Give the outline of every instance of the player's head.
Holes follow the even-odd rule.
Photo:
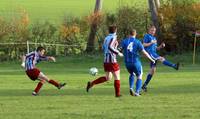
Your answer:
[[[43,56],[45,53],[45,48],[41,46],[39,46],[36,51],[38,52],[40,56]]]
[[[131,29],[130,32],[130,36],[134,36],[135,37],[137,35],[137,31],[135,29]]]
[[[154,35],[155,35],[156,31],[156,27],[152,25],[152,26],[149,27],[148,32],[149,34]]]
[[[112,34],[117,32],[117,27],[115,25],[111,25],[110,27],[109,25],[109,33]]]

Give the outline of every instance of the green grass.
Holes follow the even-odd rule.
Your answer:
[[[96,66],[100,71],[98,76],[103,75],[102,63],[101,62],[102,58],[96,57],[68,57],[64,58],[59,58],[56,63],[51,63],[45,62],[38,65],[39,68],[48,76],[61,82],[67,82],[67,86],[63,90],[58,90],[51,85],[45,84],[41,91],[39,96],[35,97],[31,96],[32,91],[38,83],[28,79],[24,72],[20,67],[18,62],[8,62],[0,63],[0,119],[73,119],[71,118],[78,119],[199,119],[200,115],[200,102],[199,104],[200,96],[199,94],[200,90],[200,65],[191,65],[187,64],[178,71],[172,69],[159,64],[157,72],[149,87],[149,92],[144,94],[140,97],[133,97],[129,95],[128,82],[128,74],[121,60],[121,92],[123,97],[119,98],[115,98],[114,95],[113,81],[100,85],[96,86],[88,93],[86,93],[85,88],[87,81],[96,78],[89,75],[88,72],[89,67]],[[147,63],[144,63],[144,76],[145,78],[148,70]]]
[[[63,19],[65,15],[68,16],[85,16],[93,12],[95,3],[95,0],[0,0],[0,16],[7,18],[11,18],[19,15],[23,9],[29,14],[30,20],[31,22],[39,20],[39,21],[43,20],[41,21],[47,20],[53,22],[59,22]],[[115,12],[116,8],[120,7],[120,5],[133,5],[137,4],[137,7],[141,5],[144,9],[147,5],[147,1],[138,2],[137,0],[121,0],[121,3],[120,0],[112,1],[114,0],[104,0],[103,3],[103,11],[106,12]]]

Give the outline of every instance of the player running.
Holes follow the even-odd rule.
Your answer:
[[[114,77],[114,81],[115,95],[116,97],[120,97],[120,69],[116,59],[117,54],[118,55],[122,57],[123,57],[123,54],[118,51],[117,48],[118,45],[116,31],[117,33],[117,27],[115,26],[110,26],[109,28],[109,32],[110,34],[105,38],[103,46],[104,54],[104,69],[106,76],[103,76],[96,79],[97,80],[89,81],[87,84],[86,91],[88,92],[90,88],[91,88],[95,85],[106,82],[112,78],[112,74]]]
[[[156,70],[156,65],[158,60],[159,61],[161,62],[165,65],[171,67],[177,70],[179,69],[179,63],[175,64],[172,63],[167,60],[163,57],[162,57],[157,54],[157,50],[159,50],[165,47],[165,42],[161,43],[159,47],[157,47],[157,41],[155,36],[154,36],[156,32],[156,30],[155,26],[151,26],[149,29],[147,34],[145,34],[143,41],[143,45],[145,48],[145,49],[150,55],[155,61],[156,59],[156,63],[151,62],[150,65],[150,70],[147,76],[146,80],[143,85],[142,88],[146,93],[147,91],[147,86],[152,78]]]
[[[134,29],[130,30],[130,36],[127,38],[123,40],[122,39],[121,46],[122,50],[123,50],[125,65],[127,69],[130,74],[129,79],[130,95],[135,96],[140,96],[140,92],[142,85],[142,79],[143,71],[139,56],[139,52],[141,52],[149,59],[153,62],[155,63],[155,60],[152,59],[149,54],[145,51],[143,46],[141,42],[137,39],[136,38],[136,31],[137,30]],[[135,74],[137,76],[136,87],[135,93],[133,90],[134,84],[134,78]]]
[[[42,47],[38,47],[37,50],[32,52],[28,54],[26,54],[25,59],[25,63],[24,61],[26,73],[31,80],[36,81],[34,80],[38,80],[40,81],[32,94],[34,96],[38,95],[39,92],[44,83],[47,82],[55,86],[59,89],[61,89],[64,85],[65,87],[66,83],[59,83],[54,80],[50,79],[45,75],[37,68],[36,67],[35,65],[41,61],[44,61],[51,60],[55,62],[56,61],[54,57],[48,56],[44,56],[45,50],[46,49]],[[22,66],[24,66],[23,64],[22,62]]]

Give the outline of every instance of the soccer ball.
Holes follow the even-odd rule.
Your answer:
[[[89,74],[93,75],[91,76],[96,76],[98,73],[98,69],[95,67],[93,67],[89,69]]]

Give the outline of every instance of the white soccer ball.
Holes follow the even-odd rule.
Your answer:
[[[89,73],[93,76],[96,76],[98,73],[98,69],[95,67],[93,67],[89,69]]]

